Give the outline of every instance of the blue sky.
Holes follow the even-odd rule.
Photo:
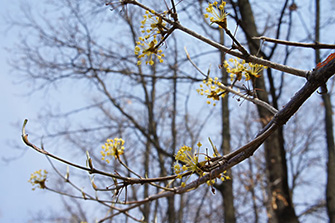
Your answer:
[[[50,167],[44,157],[29,149],[22,143],[19,123],[26,118],[33,119],[37,118],[39,100],[38,97],[33,100],[25,95],[27,91],[24,86],[15,82],[15,72],[7,63],[9,56],[5,48],[11,48],[18,39],[13,30],[8,30],[8,26],[4,18],[8,15],[18,15],[19,4],[9,0],[0,0],[0,33],[0,87],[1,91],[0,98],[1,105],[0,126],[0,140],[1,144],[0,157],[0,173],[1,177],[0,192],[0,222],[13,222],[11,223],[27,222],[33,213],[44,208],[52,208],[45,205],[44,200],[57,199],[57,195],[45,192],[31,190],[31,185],[27,182],[31,173],[39,169]],[[5,161],[4,159],[13,159],[9,162]]]

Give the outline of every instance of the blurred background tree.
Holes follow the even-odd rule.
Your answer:
[[[230,77],[221,66],[225,58],[231,58],[227,54],[180,32],[174,32],[164,43],[162,48],[166,57],[163,63],[156,63],[152,66],[137,66],[137,57],[134,53],[136,42],[141,35],[140,27],[145,11],[132,5],[118,6],[118,0],[106,7],[99,1],[62,0],[45,2],[40,11],[26,5],[22,9],[23,17],[11,18],[11,24],[22,31],[22,39],[12,51],[11,63],[17,77],[23,81],[29,92],[45,91],[49,101],[42,106],[40,117],[29,124],[40,123],[41,128],[33,132],[43,139],[43,147],[75,162],[84,163],[84,153],[88,150],[95,166],[107,171],[130,177],[133,173],[115,164],[108,164],[101,159],[100,146],[108,138],[125,138],[125,163],[142,176],[155,177],[173,174],[174,155],[182,145],[194,147],[200,141],[210,149],[207,137],[211,138],[221,154],[226,154],[250,141],[261,127],[265,126],[273,115],[261,106],[256,106],[237,96],[228,95],[215,106],[206,104],[206,100],[195,92],[204,78],[190,63],[183,49],[185,45],[192,59],[200,69],[212,77],[219,76],[223,83],[230,83]],[[334,221],[334,193],[331,189],[333,184],[334,149],[331,99],[333,94],[333,77],[329,82],[328,93],[321,96],[315,94],[285,126],[277,130],[252,157],[227,172],[232,179],[212,185],[217,193],[213,194],[208,186],[202,186],[190,192],[146,203],[128,213],[117,215],[108,221],[142,220],[149,222],[277,222]],[[228,28],[250,53],[276,62],[307,70],[312,69],[332,51],[328,49],[310,49],[262,41],[253,37],[265,36],[283,40],[310,43],[334,43],[328,30],[334,25],[334,17],[329,10],[321,13],[319,3],[325,9],[332,6],[328,1],[309,1],[309,5],[287,0],[283,1],[257,1],[239,0],[227,2]],[[272,69],[267,69],[255,83],[238,84],[242,93],[257,94],[258,98],[280,109],[306,80]],[[100,203],[84,202],[82,195],[60,179],[55,177],[48,180],[55,190],[78,197],[63,197],[64,211],[60,220],[54,212],[48,220],[37,214],[35,221],[90,222],[112,214],[117,210]],[[220,29],[210,25],[203,15],[209,2],[184,0],[175,2],[179,19],[182,24],[209,38],[226,46],[233,47],[232,40]],[[118,192],[117,197],[110,192],[94,191],[86,174],[70,168],[71,182],[103,200],[117,202],[142,200],[160,191],[151,185],[130,185]],[[172,8],[170,1],[143,1],[141,2],[159,13]],[[100,189],[113,184],[110,178],[96,176],[94,181]],[[75,92],[76,97],[61,94],[63,88]],[[61,104],[52,104],[52,97],[63,96]],[[64,166],[55,164],[55,169],[65,174]],[[117,203],[114,207],[123,208],[122,204]],[[320,115],[324,107],[326,116]],[[181,182],[174,182],[175,187]]]

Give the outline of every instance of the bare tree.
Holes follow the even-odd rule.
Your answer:
[[[95,201],[107,215],[99,218],[101,222],[124,218],[132,221],[192,222],[235,222],[253,218],[255,223],[267,218],[270,222],[299,222],[293,199],[294,183],[289,188],[289,175],[283,125],[293,116],[318,87],[323,86],[334,73],[335,63],[332,57],[309,71],[299,69],[271,61],[275,54],[285,16],[287,11],[291,13],[293,9],[288,7],[288,1],[284,2],[277,20],[271,20],[263,26],[268,27],[271,22],[275,23],[276,39],[258,39],[257,19],[248,0],[227,3],[206,4],[202,1],[186,2],[149,2],[145,5],[135,0],[108,1],[105,12],[97,2],[84,3],[79,1],[64,1],[52,2],[52,7],[64,10],[64,14],[53,21],[47,18],[38,19],[28,10],[24,10],[25,20],[13,23],[31,31],[32,35],[20,43],[18,54],[22,56],[13,62],[19,72],[37,83],[36,89],[59,84],[64,80],[86,83],[90,88],[91,105],[61,115],[48,113],[45,118],[48,126],[55,125],[57,131],[48,137],[63,136],[66,140],[66,145],[77,150],[70,155],[86,154],[86,165],[79,165],[71,158],[55,155],[47,144],[39,147],[28,140],[25,121],[21,135],[25,143],[39,152],[89,174],[91,190],[81,190],[84,177],[75,182],[72,177],[74,170],[67,171],[65,177],[59,167],[53,168],[72,190],[51,187],[42,172],[36,172],[31,182],[39,187],[77,199]],[[227,100],[231,95],[239,104],[252,102],[256,105],[258,116],[250,115],[251,111],[240,109],[246,120],[240,129],[230,123],[234,118],[229,110],[236,107]],[[305,85],[292,97],[283,93],[283,77],[290,73],[296,78],[306,77]],[[199,93],[206,96],[209,104],[215,104],[221,99],[221,109],[219,117],[214,107],[192,102],[196,96],[193,92],[194,86],[200,86]],[[180,36],[196,39],[197,43],[214,47],[201,49],[195,45],[186,55],[180,48],[185,43]],[[88,220],[80,202],[73,204],[79,209],[72,209],[70,203],[65,201],[73,219]],[[236,34],[228,28],[229,21],[235,21],[243,32]],[[71,119],[81,112],[84,117],[95,117],[91,120],[80,120],[77,126]],[[216,58],[219,69],[209,66],[211,53]],[[243,136],[244,142],[239,141],[239,149],[231,149],[233,140],[239,140]],[[275,41],[273,45],[262,50],[262,41]],[[112,29],[119,38],[100,35]],[[311,43],[312,47],[334,48],[335,46]],[[96,144],[102,144],[108,139],[101,152],[96,150]],[[279,96],[285,97],[285,106],[279,106]],[[252,134],[245,134],[245,131],[257,131],[256,137],[250,140]],[[249,158],[264,143],[264,150]],[[211,138],[207,146],[202,144],[206,136]],[[201,26],[201,31],[188,28],[187,24],[193,27]],[[236,178],[230,168],[237,165]],[[222,195],[220,199],[213,195],[217,190]],[[233,64],[225,58],[235,58]],[[227,13],[225,7],[230,7],[231,13]],[[267,68],[267,77],[261,71]],[[224,46],[231,41],[231,47]],[[196,18],[207,14],[200,20]],[[207,183],[209,187],[199,186]]]

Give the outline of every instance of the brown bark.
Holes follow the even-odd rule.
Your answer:
[[[335,148],[333,134],[334,136],[333,127],[332,111],[331,96],[328,94],[323,94],[322,97],[324,103],[325,109],[325,127],[327,146],[328,157],[327,166],[327,177],[326,196],[326,200],[327,210],[329,218],[329,222],[331,223],[335,223]]]
[[[269,201],[270,203],[268,216],[270,222],[298,222],[292,202],[291,196],[289,190],[287,178],[287,170],[285,152],[281,130],[279,129],[265,141],[264,145],[265,149],[265,155],[269,188]],[[249,48],[251,54],[256,54],[258,50],[259,42],[251,39],[250,37],[258,36],[257,30],[249,0],[239,0],[238,3],[240,13],[242,18],[241,25],[246,34]],[[260,89],[264,89],[264,91],[258,91],[258,98],[268,103],[268,94],[265,87],[265,82],[263,77],[256,79],[256,87]],[[267,110],[257,105],[258,112],[263,126],[265,126],[272,117],[272,114]]]
[[[327,174],[326,195],[326,205],[330,223],[335,223],[335,151],[333,126],[333,122],[332,113],[333,115],[331,100],[331,95],[327,93],[322,95],[322,99],[324,104],[325,112],[325,128],[327,147],[328,160],[327,163]],[[320,1],[316,0],[316,4],[315,29],[315,42],[319,42],[320,38]],[[321,63],[320,54],[320,50],[316,48],[315,53],[315,61],[317,65],[320,61]]]
[[[149,140],[147,140],[145,152],[144,159],[144,163],[143,163],[145,174],[148,175],[149,173],[149,168],[150,156],[150,152],[151,148]],[[144,204],[142,211],[144,219],[147,221],[149,220],[150,212],[150,203],[145,203],[147,204]],[[148,197],[149,195],[149,185],[145,184],[144,187],[143,197]]]
[[[224,222],[235,223],[236,221],[234,204],[233,185],[233,180],[229,180],[224,182],[223,182],[220,188],[220,193],[222,194],[223,200],[224,218]],[[229,100],[229,97],[224,97],[221,101],[222,108],[221,112],[222,118],[222,131],[221,129],[222,142],[221,146],[223,154],[227,154],[231,152],[230,143],[230,133],[229,110],[228,104]],[[227,83],[228,75],[224,68],[222,71],[222,79],[223,83]],[[220,30],[220,43],[224,45],[224,34],[222,30]],[[221,61],[224,61],[225,54],[221,51]],[[231,176],[231,170],[228,170],[226,175],[229,175],[233,179]]]

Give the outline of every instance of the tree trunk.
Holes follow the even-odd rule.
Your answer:
[[[325,128],[327,144],[328,159],[327,164],[327,179],[326,194],[327,210],[329,218],[329,222],[331,223],[335,223],[335,152],[334,139],[333,134],[334,136],[333,128],[332,109],[331,98],[329,94],[323,94],[322,97],[324,103],[325,109]]]
[[[231,170],[228,170],[226,175],[229,175],[231,179],[223,182],[220,188],[220,192],[223,198],[224,220],[224,222],[234,223],[236,222],[235,213],[234,203],[233,186],[233,177],[231,177]],[[228,101],[229,97],[224,97],[221,101],[222,108],[221,112],[222,118],[222,128],[221,132],[222,140],[221,146],[223,154],[227,154],[231,152],[230,143],[230,133],[229,112]],[[228,75],[225,69],[222,69],[222,81],[223,83],[227,82]],[[224,34],[221,28],[220,31],[220,43],[224,45]],[[224,61],[225,54],[221,51],[221,61]]]
[[[174,54],[175,62],[173,69],[173,78],[174,76],[173,83],[173,109],[171,115],[171,130],[172,142],[171,146],[172,154],[175,154],[175,152],[177,145],[177,129],[176,124],[177,104],[177,68],[178,62],[177,60],[178,56],[178,52],[179,51],[175,50],[175,56]],[[169,223],[173,223],[177,222],[177,218],[181,223],[182,219],[182,215],[178,216],[176,211],[175,208],[175,196],[170,196],[172,197],[168,197],[168,209]],[[175,42],[175,49],[177,49],[177,42]],[[172,163],[171,167],[172,166],[174,161],[172,158],[171,162]],[[182,209],[182,205],[178,208]]]
[[[328,158],[327,165],[327,175],[326,196],[326,205],[330,223],[335,223],[335,151],[333,125],[332,110],[331,97],[328,93],[322,95],[322,99],[324,104],[325,112],[325,128],[327,147]],[[320,1],[316,0],[316,8],[315,13],[316,11],[315,22],[315,43],[320,41],[319,35],[320,25]],[[320,61],[321,63],[320,54],[320,50],[316,48],[315,53],[315,61],[317,65]]]
[[[281,129],[279,129],[271,136],[264,143],[267,174],[269,187],[269,193],[270,209],[268,214],[269,218],[269,222],[281,223],[282,222],[288,223],[289,222],[298,222],[292,202],[291,196],[289,190],[287,178],[287,173],[286,154],[283,143],[284,141],[282,136]],[[239,0],[238,5],[242,20],[241,23],[245,32],[248,42],[249,49],[251,54],[256,54],[259,46],[259,41],[253,41],[250,37],[258,36],[257,30],[249,0]],[[268,94],[265,89],[265,82],[263,76],[256,79],[256,87],[263,90],[258,92],[258,98],[268,103]],[[267,124],[272,115],[269,111],[260,106],[257,106],[258,111],[263,127]]]
[[[149,173],[149,168],[150,156],[150,152],[151,148],[149,140],[147,140],[146,144],[146,148],[144,158],[144,164],[143,162],[144,170],[145,174],[148,175]],[[143,215],[145,221],[149,221],[150,213],[150,203],[148,202],[149,203],[145,203],[142,211]],[[144,185],[144,192],[143,196],[144,198],[149,196],[149,185]]]

